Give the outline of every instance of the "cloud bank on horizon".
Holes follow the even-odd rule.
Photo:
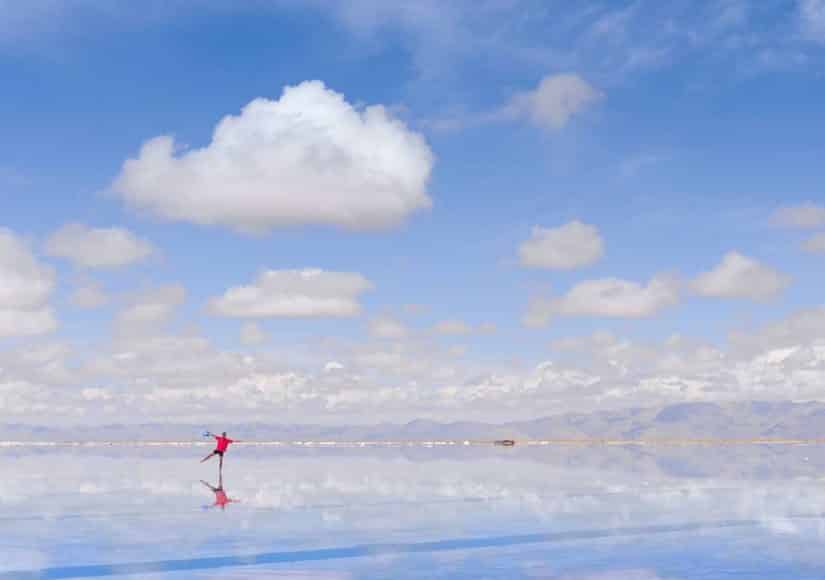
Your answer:
[[[39,1],[9,5],[7,24],[0,24],[0,70],[11,80],[9,104],[0,105],[8,143],[0,149],[0,408],[8,423],[55,424],[179,421],[379,422],[417,418],[511,420],[561,413],[692,401],[825,400],[825,202],[822,137],[813,120],[822,116],[825,1],[804,0],[779,8],[745,0],[671,4],[654,13],[642,2],[570,6],[529,0],[476,3],[242,3],[235,7],[182,2],[176,12],[158,2],[150,16],[119,0],[103,11],[93,2],[70,15]],[[36,69],[49,91],[66,95],[60,110],[25,78]],[[118,32],[135,33],[138,24],[157,38],[152,47],[124,43]],[[227,26],[226,11],[250,26],[243,36]],[[87,31],[87,44],[77,43],[66,30]],[[299,15],[300,37],[285,40]],[[118,68],[101,55],[119,54]]]

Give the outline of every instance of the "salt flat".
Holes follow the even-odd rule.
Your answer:
[[[0,578],[54,578],[122,576],[140,578],[538,578],[605,580],[696,578],[821,578],[825,563],[821,545],[825,529],[825,447],[812,444],[739,444],[735,445],[589,446],[548,445],[507,448],[469,445],[431,446],[236,446],[227,455],[221,479],[215,463],[198,464],[202,449],[183,445],[11,446],[0,449],[5,469],[0,488]]]

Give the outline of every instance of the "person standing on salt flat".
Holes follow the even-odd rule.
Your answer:
[[[220,459],[219,468],[222,471],[223,457],[229,445],[235,441],[227,437],[227,433],[223,432],[220,436],[211,433],[207,431],[204,435],[214,437],[216,441],[216,448],[209,454],[200,461],[202,463],[208,460],[213,456],[218,455]]]

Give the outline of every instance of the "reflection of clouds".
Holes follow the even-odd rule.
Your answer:
[[[286,511],[335,509],[389,505],[412,506],[463,504],[469,499],[489,510],[516,512],[546,519],[561,515],[584,516],[604,513],[617,518],[616,504],[621,505],[621,521],[657,514],[677,518],[699,513],[717,513],[732,517],[768,519],[803,513],[825,512],[825,489],[812,474],[810,461],[775,479],[760,479],[755,473],[776,468],[774,453],[753,460],[759,449],[739,448],[741,476],[694,477],[673,475],[673,464],[685,450],[662,449],[641,454],[621,449],[545,449],[541,455],[507,458],[489,452],[466,460],[434,450],[430,458],[404,459],[393,452],[371,455],[366,451],[314,453],[294,451],[260,450],[230,456],[227,461],[225,488],[244,500],[245,508]],[[58,450],[44,454],[19,454],[12,469],[0,481],[0,506],[29,504],[33,510],[46,508],[103,510],[152,503],[163,506],[184,502],[200,491],[194,476],[201,472],[187,450],[167,450],[152,458],[151,454],[135,455],[131,448],[118,448],[117,453],[101,454],[91,451]],[[709,452],[704,460],[692,458],[693,467],[712,467],[717,459]],[[50,472],[61,474],[58,487],[41,476],[46,463]],[[708,469],[691,469],[690,473],[702,473]],[[783,468],[793,467],[792,457]],[[816,455],[809,447],[804,454]]]
[[[501,450],[487,449],[452,450],[239,448],[227,457],[223,483],[228,495],[242,500],[218,522],[199,508],[213,497],[197,480],[214,476],[215,468],[198,464],[199,450],[189,448],[114,448],[0,451],[0,458],[13,459],[15,467],[0,478],[0,536],[13,531],[19,543],[47,553],[70,537],[88,537],[93,561],[106,554],[140,560],[150,537],[165,557],[192,552],[251,553],[276,549],[364,542],[413,541],[472,535],[499,535],[509,530],[549,530],[606,529],[701,521],[754,520],[761,523],[762,531],[796,542],[825,538],[825,533],[819,520],[787,520],[791,516],[825,514],[825,488],[818,477],[825,455],[815,447],[659,448],[611,448],[591,446]],[[59,474],[59,480],[42,477],[44,473]],[[814,551],[809,557],[819,562],[822,555]]]
[[[270,569],[260,570],[245,567],[240,570],[208,572],[187,572],[187,580],[254,580],[258,579],[275,580],[349,580],[354,577],[351,573],[347,572],[316,570],[274,570]],[[159,575],[150,574],[142,576],[147,580],[161,579]]]
[[[658,575],[655,571],[643,569],[631,569],[627,570],[619,570],[583,573],[566,574],[556,577],[559,580],[669,580]]]
[[[17,545],[11,545],[6,541],[0,542],[0,573],[4,570],[25,569],[39,568],[45,566],[49,563],[49,558],[46,549],[42,550],[24,547]]]

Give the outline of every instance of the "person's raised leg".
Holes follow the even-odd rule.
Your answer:
[[[216,454],[213,452],[210,453],[201,460],[201,464],[202,463],[208,460],[213,456]]]

